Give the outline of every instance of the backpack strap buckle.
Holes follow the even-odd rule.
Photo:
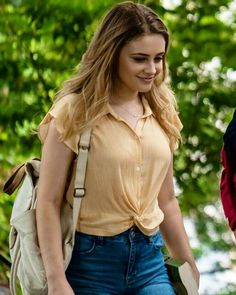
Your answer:
[[[75,198],[80,198],[84,197],[86,190],[85,188],[80,188],[76,187],[74,190],[74,194],[73,194]]]

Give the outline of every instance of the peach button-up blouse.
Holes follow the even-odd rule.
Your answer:
[[[86,176],[86,194],[81,203],[81,208],[77,226],[77,230],[87,234],[103,236],[112,236],[120,233],[135,225],[146,235],[151,235],[158,231],[160,223],[163,221],[164,216],[158,204],[158,195],[170,164],[171,160],[171,152],[168,138],[154,116],[147,100],[143,99],[144,114],[139,120],[135,129],[131,128],[108,104],[107,112],[92,129]],[[56,119],[69,109],[71,105],[71,99],[68,95],[51,108],[41,123],[39,130],[39,136],[43,144],[47,134],[48,124],[54,117],[59,134],[61,129],[60,121]],[[79,134],[75,134],[69,138],[64,142],[73,152],[78,153],[78,148]],[[176,121],[177,128],[181,128],[181,124],[177,116]]]

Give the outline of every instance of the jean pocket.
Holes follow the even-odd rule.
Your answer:
[[[81,255],[86,254],[90,254],[94,251],[96,244],[95,239],[92,237],[91,236],[79,233],[76,233],[75,239],[74,250],[76,253]]]
[[[160,232],[157,232],[157,233],[151,236],[150,239],[154,248],[158,250],[163,247],[163,240],[161,235]]]

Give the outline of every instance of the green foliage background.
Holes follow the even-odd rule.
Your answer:
[[[146,4],[155,10],[164,20],[171,32],[171,45],[168,56],[172,84],[179,104],[180,116],[184,126],[183,133],[183,144],[177,153],[175,159],[175,173],[179,194],[179,200],[183,213],[191,219],[195,227],[199,244],[194,250],[197,258],[211,251],[228,251],[231,257],[235,257],[235,249],[219,200],[219,180],[220,172],[219,157],[222,144],[222,136],[236,106],[235,94],[236,86],[236,65],[235,52],[236,38],[235,29],[236,25],[234,13],[230,7],[232,1],[225,0],[197,1],[182,0],[178,6],[167,8],[166,1],[149,0],[138,2]],[[36,128],[51,104],[55,93],[60,88],[62,81],[72,75],[102,15],[115,3],[121,1],[103,0],[42,0],[14,0],[8,1],[0,0],[0,168],[0,186],[3,185],[12,168],[32,156],[40,156],[40,144],[38,138],[31,132]],[[9,221],[13,198],[0,193],[0,253],[8,256],[8,243]],[[7,281],[7,268],[0,264],[0,281]],[[232,11],[224,22],[221,16],[227,9]],[[229,290],[235,290],[236,286],[228,286],[228,290],[221,294],[232,294]],[[224,270],[223,264],[217,264],[214,271]],[[236,262],[232,258],[230,267],[235,267]]]

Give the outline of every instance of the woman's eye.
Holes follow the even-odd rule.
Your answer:
[[[160,62],[163,58],[164,57],[157,57],[153,60],[156,62]]]
[[[139,57],[141,58],[137,57],[132,58],[135,60],[133,61],[140,62],[144,62],[145,60],[145,58]]]
[[[146,61],[147,59],[144,57],[135,57],[132,59],[136,62],[141,63]],[[156,63],[160,62],[163,58],[164,57],[160,56],[155,58],[154,59],[155,64]]]

